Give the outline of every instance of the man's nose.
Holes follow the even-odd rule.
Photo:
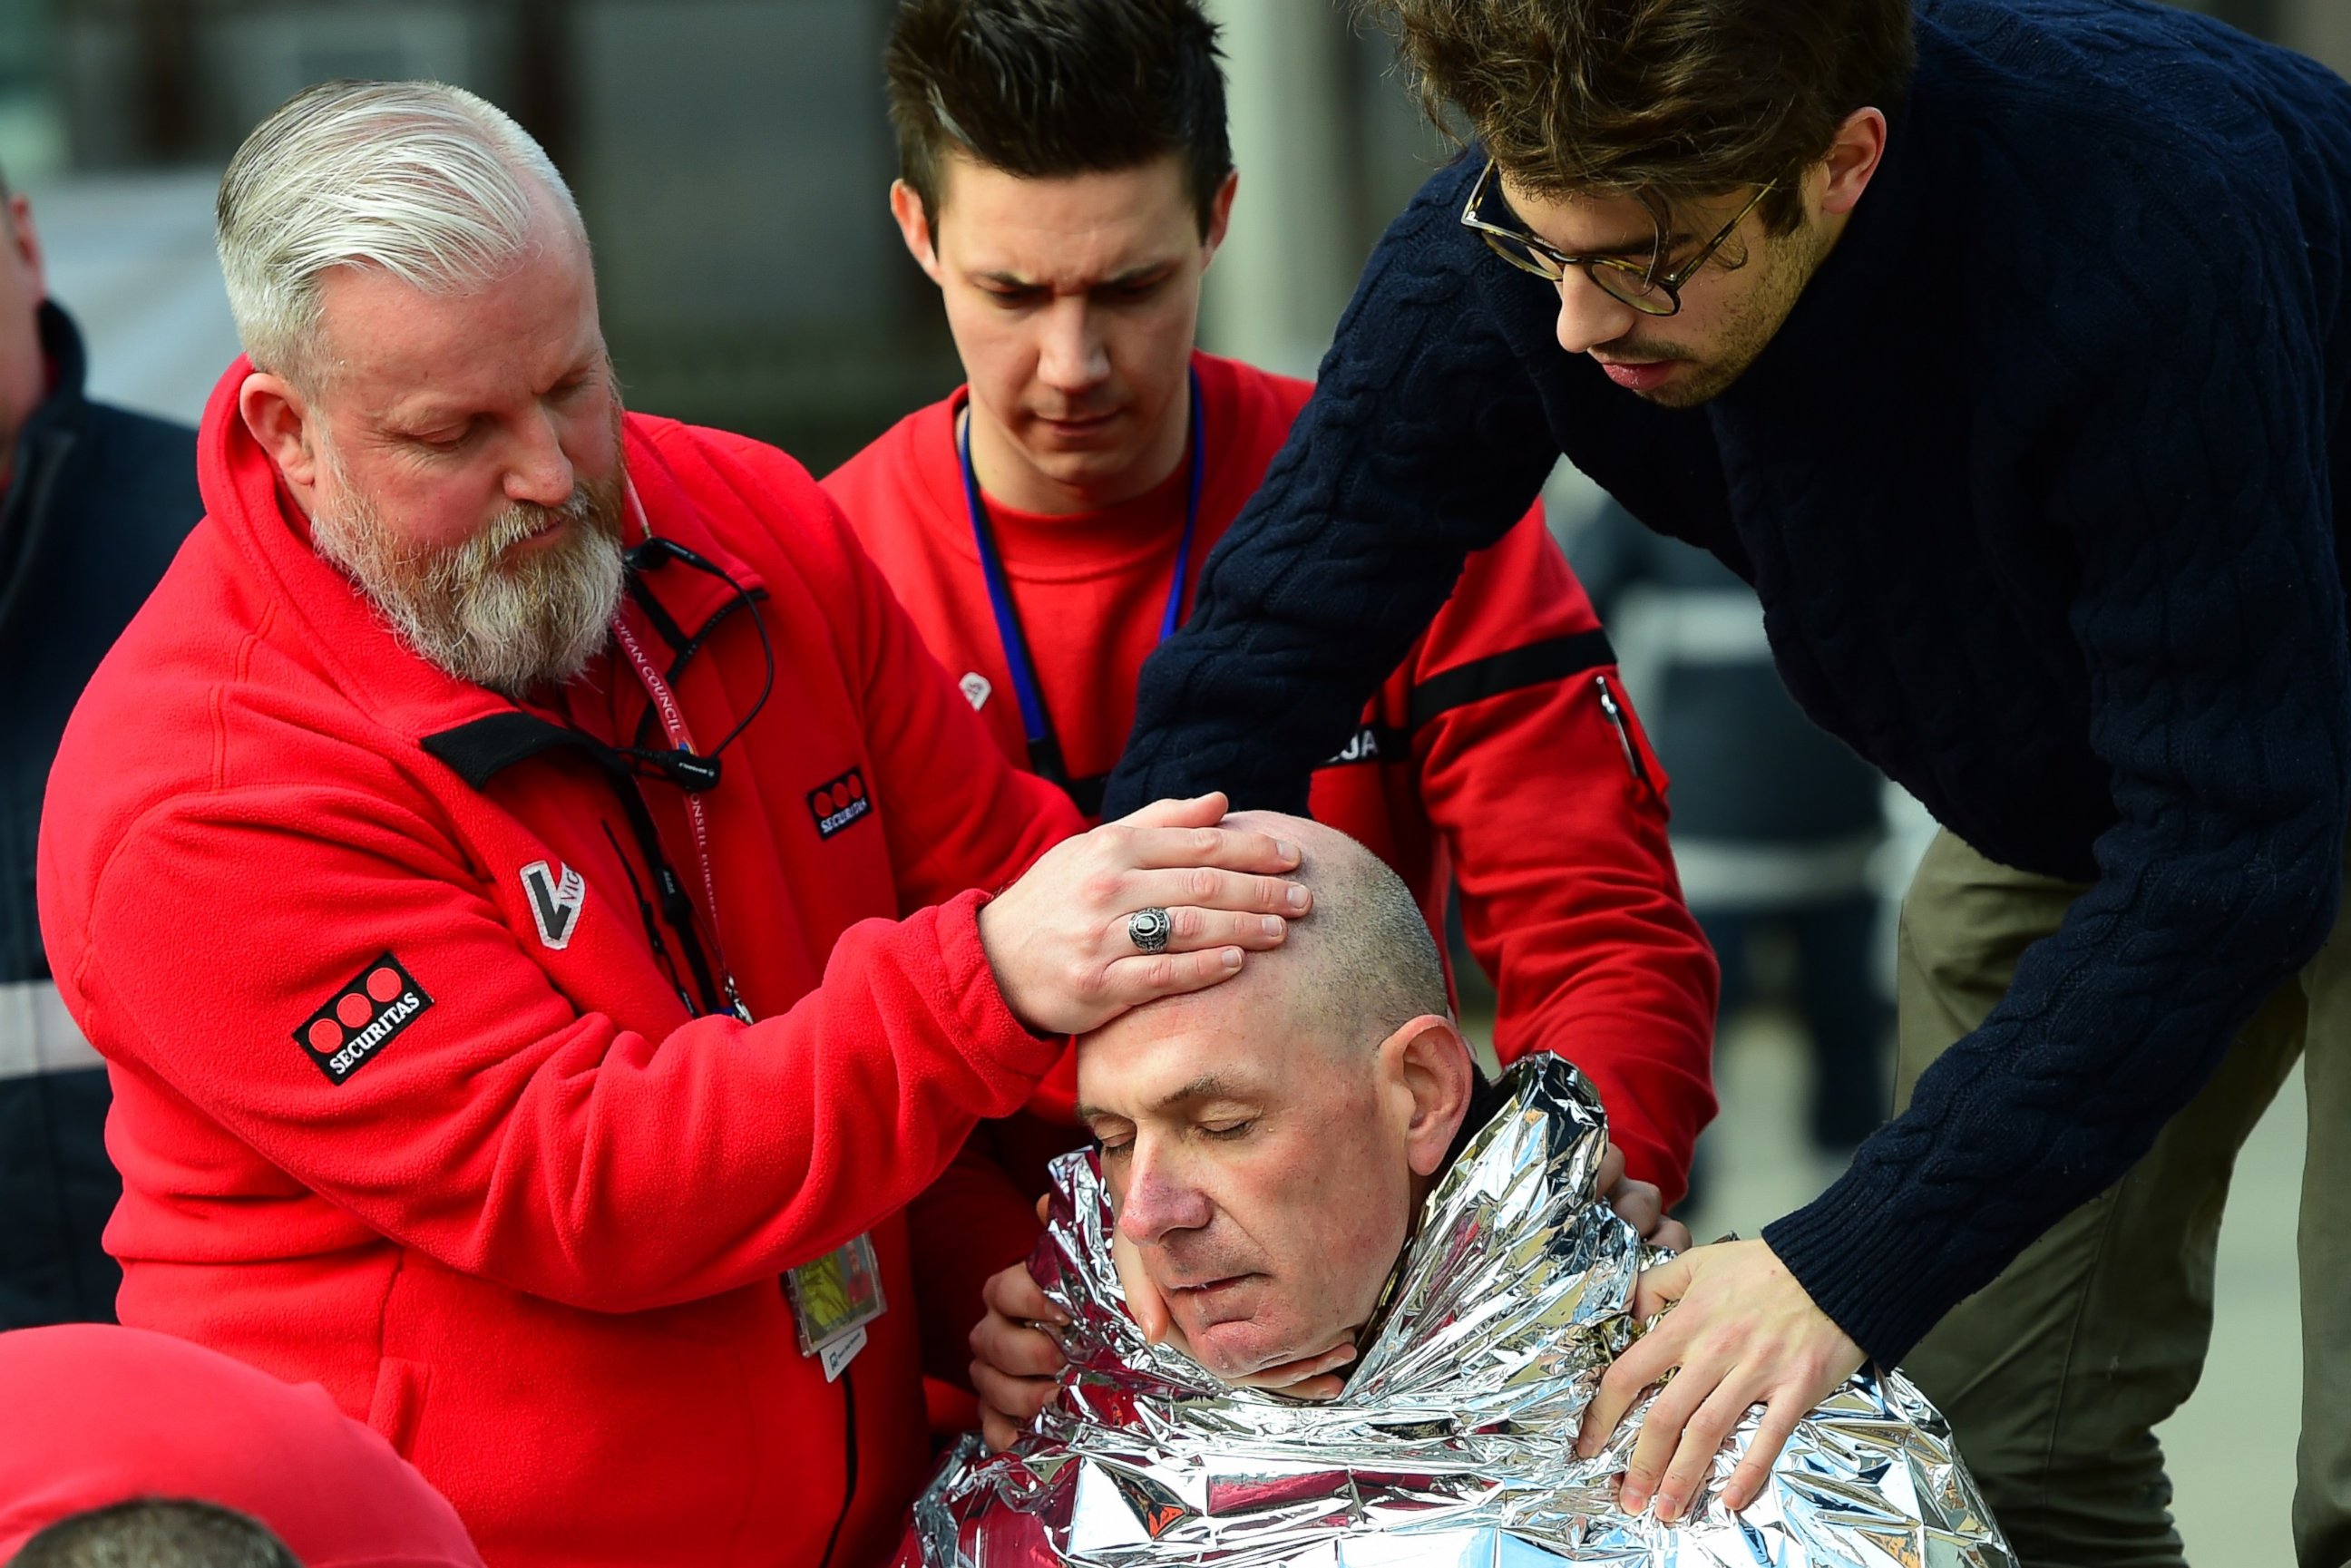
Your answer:
[[[509,462],[504,490],[509,500],[553,508],[563,505],[572,497],[577,474],[552,425],[542,419],[530,430]]]
[[[1196,1185],[1185,1178],[1179,1166],[1137,1149],[1118,1214],[1118,1228],[1131,1241],[1141,1246],[1161,1242],[1178,1231],[1204,1228],[1213,1217],[1213,1205]]]
[[[1058,392],[1075,395],[1101,383],[1110,372],[1107,355],[1089,302],[1082,295],[1057,299],[1048,308],[1041,321],[1038,374],[1040,382]]]
[[[1556,329],[1558,342],[1570,353],[1580,354],[1620,339],[1634,328],[1638,311],[1605,292],[1581,267],[1570,267],[1557,284],[1561,302]]]

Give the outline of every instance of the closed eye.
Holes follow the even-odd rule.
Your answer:
[[[468,421],[465,424],[436,431],[413,434],[406,437],[413,444],[436,453],[455,453],[472,440],[480,426],[478,421]]]

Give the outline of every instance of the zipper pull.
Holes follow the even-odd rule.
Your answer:
[[[1614,729],[1629,771],[1641,785],[1654,790],[1654,785],[1631,735],[1625,716],[1605,675],[1594,675],[1594,682],[1600,704],[1606,718]]]

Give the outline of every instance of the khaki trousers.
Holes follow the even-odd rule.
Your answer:
[[[2264,1003],[2200,1093],[2168,1124],[2148,1154],[2115,1186],[2062,1219],[1991,1284],[1957,1307],[1907,1357],[1905,1368],[1949,1416],[1963,1453],[2026,1568],[2154,1568],[2187,1561],[2168,1511],[2171,1490],[2154,1428],[2195,1389],[2210,1337],[2216,1239],[2235,1156],[2298,1056],[2304,1057],[2310,1127],[2298,1228],[2304,1365],[2293,1532],[2300,1568],[2341,1568],[2351,1562],[2351,933],[2342,920],[2318,957]],[[1932,843],[1904,903],[1899,947],[1897,1113],[1928,1063],[1983,1019],[2004,993],[2023,947],[2053,930],[2082,887],[1996,865],[1946,831]],[[2204,1543],[2207,1563],[2237,1563],[2244,1553],[2220,1542]]]

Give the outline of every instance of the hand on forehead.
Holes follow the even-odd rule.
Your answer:
[[[1128,1114],[1153,1108],[1172,1092],[1207,1077],[1270,1093],[1331,1083],[1333,1067],[1358,1061],[1366,1071],[1382,1040],[1411,1015],[1448,1011],[1440,961],[1408,889],[1378,857],[1343,832],[1310,820],[1267,810],[1228,815],[1223,825],[1258,831],[1299,844],[1302,862],[1294,877],[1317,892],[1315,913],[1292,922],[1283,946],[1253,957],[1235,979],[1201,992],[1168,998],[1123,1015],[1080,1042],[1080,1092],[1085,1106]]]

